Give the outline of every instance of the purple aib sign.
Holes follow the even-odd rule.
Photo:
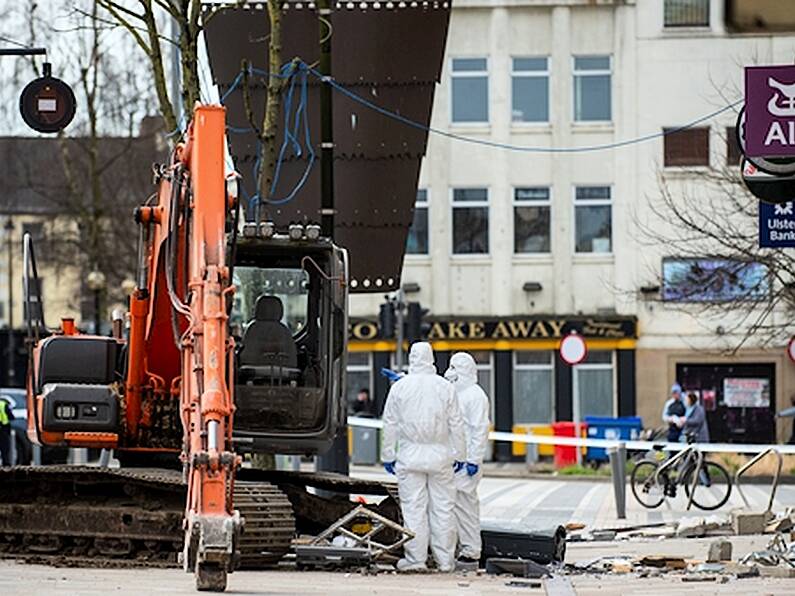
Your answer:
[[[745,153],[750,157],[795,156],[795,65],[745,67],[745,107],[746,111],[745,126]]]

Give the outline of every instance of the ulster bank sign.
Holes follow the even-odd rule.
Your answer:
[[[429,328],[426,339],[431,341],[480,340],[540,340],[559,339],[573,330],[587,338],[612,339],[630,339],[636,337],[636,320],[632,317],[613,317],[609,318],[573,316],[540,316],[534,317],[481,318],[469,317],[462,318],[428,317]],[[351,320],[350,335],[351,340],[376,340],[382,338],[377,322],[363,319]]]

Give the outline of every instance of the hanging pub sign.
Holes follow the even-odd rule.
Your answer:
[[[754,66],[745,68],[745,108],[746,112],[745,153],[748,157],[788,157],[795,156],[795,65],[783,65],[779,66]]]
[[[47,133],[56,133],[64,129],[73,119],[76,109],[76,100],[73,91],[64,81],[51,76],[51,64],[45,62],[43,76],[33,80],[25,87],[20,97],[20,111],[23,119],[28,126],[38,132]]]

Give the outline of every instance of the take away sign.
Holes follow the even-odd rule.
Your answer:
[[[745,127],[746,155],[750,157],[786,157],[795,156],[795,65],[782,65],[780,66],[754,66],[745,68],[745,100],[746,120]]]

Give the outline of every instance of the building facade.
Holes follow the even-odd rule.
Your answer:
[[[438,367],[444,367],[451,350],[472,350],[492,399],[493,422],[498,430],[589,415],[640,415],[647,427],[661,426],[660,411],[674,379],[700,394],[707,408],[715,440],[746,441],[787,440],[789,427],[773,418],[795,389],[795,367],[786,357],[785,346],[722,331],[733,326],[701,315],[703,303],[726,296],[678,296],[669,286],[690,270],[713,266],[721,251],[703,255],[705,263],[680,258],[678,247],[650,241],[643,226],[655,226],[654,211],[663,178],[671,193],[684,192],[717,171],[739,171],[733,131],[738,109],[726,107],[742,98],[743,65],[792,62],[795,36],[737,32],[729,29],[723,0],[531,1],[454,1],[442,80],[435,99],[432,126],[480,143],[431,134],[419,188],[402,281],[414,291],[406,297],[430,310],[428,336],[439,352]],[[388,386],[376,371],[394,361],[394,342],[372,331],[383,296],[353,296],[351,314],[365,322],[352,326],[349,390],[369,387],[378,403]],[[589,357],[572,370],[555,355],[561,331],[577,328],[588,339]],[[677,134],[663,134],[720,111]],[[723,318],[739,318],[728,304]]]

